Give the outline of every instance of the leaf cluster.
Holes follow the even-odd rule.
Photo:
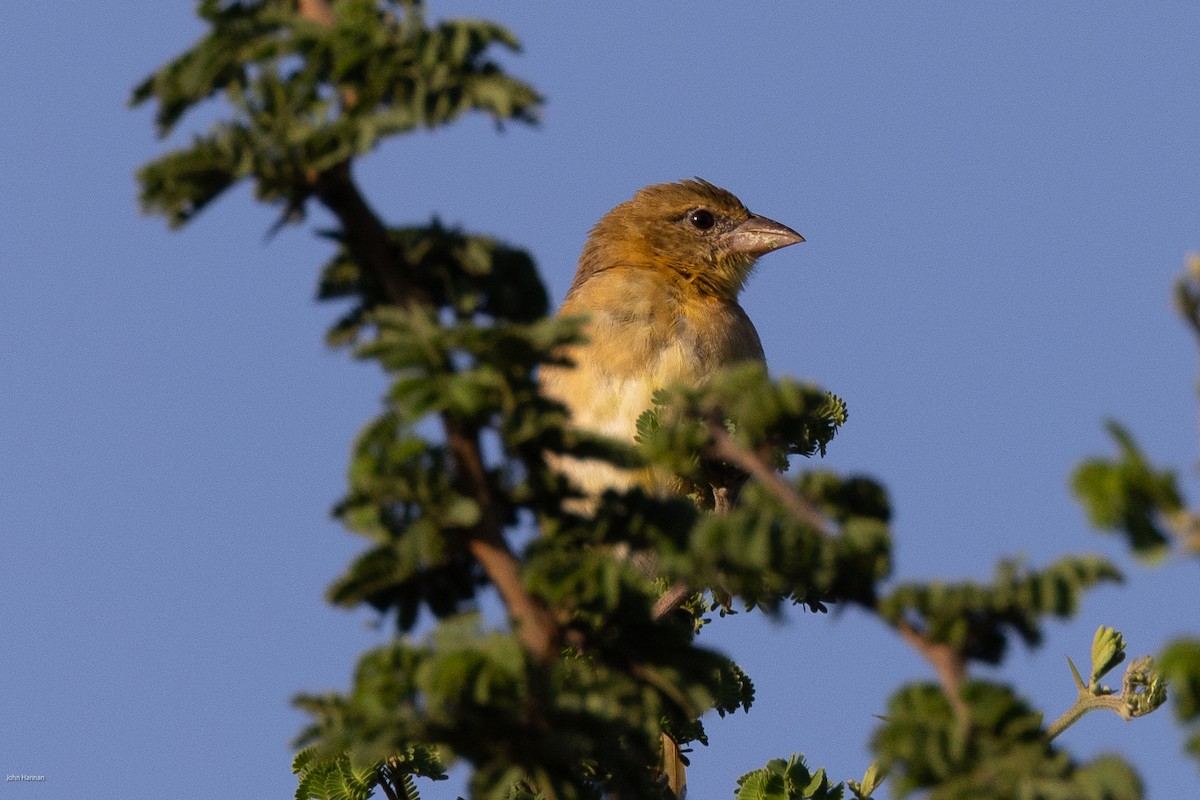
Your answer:
[[[1185,745],[1187,752],[1200,764],[1200,639],[1193,636],[1179,638],[1168,645],[1158,660],[1160,669],[1170,683],[1174,702],[1173,706],[1176,718],[1187,726],[1188,733]]]
[[[1122,633],[1106,626],[1099,626],[1093,639],[1089,679],[1085,682],[1071,658],[1067,659],[1077,690],[1077,698],[1070,708],[1047,728],[1048,738],[1054,739],[1088,712],[1103,709],[1111,711],[1128,720],[1151,713],[1164,704],[1167,698],[1167,685],[1163,674],[1150,656],[1142,656],[1131,661],[1122,677],[1120,690],[1115,690],[1100,682],[1102,678],[1125,660],[1125,643]]]
[[[890,698],[884,723],[871,744],[881,763],[890,770],[893,793],[900,798],[920,792],[931,800],[1139,800],[1142,796],[1141,782],[1123,760],[1106,756],[1081,765],[1051,744],[1042,728],[1042,715],[1016,696],[1008,686],[974,680],[965,686],[961,696],[970,717],[964,726],[942,689],[934,684],[917,684],[904,687]]]
[[[426,23],[420,3],[371,0],[338,0],[332,4],[333,25],[323,25],[297,14],[294,0],[247,2],[201,0],[197,11],[210,30],[186,52],[161,68],[133,89],[132,105],[155,101],[159,136],[169,136],[187,112],[220,93],[234,110],[232,118],[215,122],[208,132],[194,135],[189,145],[172,151],[139,170],[143,209],[164,215],[174,227],[185,223],[236,182],[251,178],[260,201],[286,204],[285,221],[301,211],[321,173],[373,149],[385,137],[445,125],[474,110],[487,114],[500,124],[507,120],[535,123],[541,98],[529,85],[506,74],[488,54],[493,47],[517,51],[518,40],[501,25],[477,20],[448,20],[432,26]]]
[[[445,227],[435,218],[427,225],[387,229],[388,237],[397,261],[409,266],[435,306],[447,307],[457,319],[469,319],[475,316],[521,323],[533,323],[549,312],[549,298],[529,254],[488,237]],[[330,329],[326,341],[332,346],[349,346],[358,343],[372,325],[374,310],[392,303],[373,271],[365,267],[339,231],[324,234],[338,243],[338,250],[321,271],[317,296],[322,301],[349,301],[352,307]]]
[[[547,666],[535,663],[511,633],[483,630],[477,617],[467,614],[445,621],[434,635],[417,644],[399,640],[362,657],[350,694],[300,697],[296,703],[316,718],[301,738],[320,763],[378,764],[415,742],[434,743],[442,756],[469,759],[474,766],[471,782],[472,797],[505,798],[514,786],[533,786],[550,798],[599,798],[601,786],[647,798],[665,796],[655,774],[646,767],[657,759],[662,716],[687,719],[718,699],[704,694],[681,695],[672,687],[696,684],[686,676],[724,670],[724,658],[692,652],[693,664],[686,664],[664,644],[654,648],[662,657],[655,663],[651,654],[634,669],[568,652]],[[725,680],[737,683],[738,675],[727,675]]]
[[[300,751],[293,760],[293,772],[299,777],[295,800],[334,798],[340,800],[365,800],[373,795],[375,788],[381,787],[389,797],[416,800],[419,795],[413,778],[422,777],[434,780],[442,780],[448,777],[435,750],[421,745],[394,752],[378,762],[357,768],[347,753],[340,753],[322,760],[316,748],[307,748]]]
[[[712,426],[720,426],[744,449],[769,458],[772,465],[786,469],[786,455],[825,455],[826,447],[849,417],[844,401],[823,389],[787,378],[772,381],[763,365],[751,362],[731,366],[709,377],[703,386],[675,385],[658,390],[654,397],[654,407],[642,415],[637,424],[637,438],[648,458],[698,486],[713,482],[712,475],[721,459],[712,453]]]
[[[736,800],[842,800],[845,794],[842,784],[832,784],[822,768],[811,772],[802,755],[794,755],[787,760],[773,759],[762,768],[741,776],[734,794]],[[855,792],[855,797],[865,797]]]
[[[834,532],[818,529],[797,518],[781,505],[777,497],[756,482],[746,486],[740,505],[726,515],[704,515],[691,530],[689,540],[689,559],[675,566],[679,574],[707,575],[720,607],[731,610],[730,598],[739,596],[746,607],[777,611],[784,600],[806,605],[813,611],[825,611],[826,604],[851,601],[870,607],[880,583],[890,575],[892,560],[890,533],[884,521],[871,516],[848,516]],[[664,568],[669,572],[673,565],[664,558]]]
[[[1134,555],[1148,562],[1162,561],[1174,543],[1182,554],[1193,556],[1200,554],[1200,515],[1188,510],[1174,470],[1155,467],[1126,427],[1110,420],[1106,426],[1118,449],[1116,457],[1087,459],[1077,467],[1072,477],[1072,487],[1094,527],[1103,531],[1115,531],[1123,535]],[[1158,670],[1170,683],[1174,700],[1174,714],[1187,730],[1186,751],[1200,764],[1200,640],[1189,635],[1168,643],[1158,660]],[[1174,287],[1173,298],[1176,311],[1200,344],[1200,254],[1190,253]]]
[[[1145,562],[1161,562],[1176,544],[1185,555],[1200,555],[1200,516],[1188,510],[1174,470],[1156,467],[1126,428],[1113,420],[1105,426],[1119,449],[1115,457],[1086,459],[1076,469],[1072,478],[1072,488],[1094,527],[1103,531],[1115,531],[1123,535],[1133,554]],[[1175,716],[1186,728],[1185,750],[1200,764],[1200,641],[1193,637],[1182,637],[1167,644],[1157,661],[1158,669],[1170,684]],[[1193,332],[1200,333],[1200,257],[1192,255],[1186,273],[1177,281],[1175,297],[1177,309]]]
[[[914,626],[930,641],[948,645],[964,659],[998,664],[1005,652],[1010,635],[1016,633],[1028,646],[1037,646],[1042,640],[1041,620],[1047,616],[1066,618],[1076,613],[1083,592],[1097,584],[1121,581],[1121,574],[1109,561],[1096,556],[1063,557],[1043,570],[1029,570],[1012,561],[1001,562],[991,583],[986,585],[970,582],[950,583],[938,582],[900,584],[879,601],[878,610],[883,619],[894,625],[905,622]]]
[[[482,520],[480,497],[467,493],[456,481],[447,444],[422,438],[417,426],[428,417],[444,415],[476,431],[488,427],[511,458],[487,471],[489,494],[506,510],[503,523],[516,524],[521,505],[534,508],[557,485],[541,464],[543,447],[557,444],[561,450],[571,445],[562,429],[565,413],[539,395],[532,369],[537,362],[550,358],[555,347],[576,337],[575,326],[555,320],[485,324],[467,320],[452,326],[443,326],[430,308],[381,307],[371,316],[378,335],[359,349],[360,356],[377,360],[394,376],[383,413],[362,430],[354,447],[349,475],[350,491],[335,509],[335,515],[352,530],[369,538],[374,544],[331,589],[331,600],[344,606],[366,601],[382,612],[397,610],[401,629],[410,629],[423,602],[439,617],[458,611],[461,602],[472,598],[482,576],[463,549],[463,535]]]
[[[1177,519],[1183,512],[1183,502],[1174,471],[1155,469],[1127,430],[1111,420],[1106,427],[1120,450],[1115,458],[1093,458],[1085,460],[1076,469],[1072,478],[1073,491],[1085,509],[1092,525],[1099,529],[1120,532],[1124,535],[1134,554],[1147,559],[1161,558],[1168,551],[1171,541],[1167,520]]]

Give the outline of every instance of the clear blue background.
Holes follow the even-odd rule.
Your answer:
[[[896,510],[897,578],[987,577],[996,558],[1023,555],[1036,567],[1066,553],[1099,550],[1127,568],[1128,584],[1090,593],[1076,621],[1049,624],[1045,648],[1015,652],[997,674],[1054,717],[1074,696],[1063,654],[1083,660],[1098,623],[1123,628],[1134,652],[1155,652],[1174,634],[1200,631],[1195,560],[1150,570],[1129,560],[1119,542],[1090,533],[1065,484],[1078,458],[1111,450],[1101,429],[1106,415],[1126,421],[1154,457],[1178,467],[1192,490],[1196,449],[1195,346],[1169,308],[1169,287],[1188,250],[1200,248],[1200,9],[1194,3],[702,3],[504,4],[443,0],[430,14],[494,17],[519,35],[526,51],[502,61],[547,96],[543,125],[497,133],[483,117],[395,141],[360,163],[359,174],[379,212],[395,224],[441,218],[530,249],[560,300],[590,224],[642,185],[699,175],[735,191],[754,210],[792,225],[810,241],[764,258],[743,297],[776,373],[815,379],[847,399],[852,417],[824,462],[836,470],[869,472],[889,485]],[[354,433],[376,410],[385,382],[375,370],[324,348],[320,337],[338,309],[313,302],[315,272],[330,250],[305,227],[263,239],[275,216],[240,187],[179,234],[138,213],[133,170],[159,153],[149,109],[126,110],[129,88],[203,32],[190,3],[10,3],[0,10],[0,767],[0,773],[45,774],[45,784],[3,784],[4,797],[290,797],[289,742],[305,721],[288,703],[295,692],[345,688],[358,653],[383,637],[368,614],[333,611],[321,592],[363,545],[330,521]],[[735,652],[757,681],[759,702],[750,714],[715,721],[690,773],[694,798],[730,797],[738,774],[800,750],[839,779],[859,776],[869,761],[864,744],[894,686],[933,675],[888,629],[857,613],[819,617],[793,610],[782,625],[743,615],[715,624],[709,641]],[[1062,738],[1077,757],[1120,749],[1139,767],[1153,799],[1192,796],[1198,773],[1179,753],[1182,739],[1167,711],[1128,725],[1110,715],[1091,715]]]

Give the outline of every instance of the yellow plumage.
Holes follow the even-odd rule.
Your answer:
[[[750,213],[735,195],[701,180],[648,186],[604,216],[593,228],[580,259],[578,270],[559,314],[586,316],[586,343],[569,348],[565,354],[575,366],[544,369],[540,380],[546,393],[567,406],[577,427],[619,439],[633,440],[637,418],[652,405],[653,391],[673,383],[698,384],[719,368],[746,361],[765,361],[757,331],[736,299],[758,256],[804,239],[786,226]],[[636,483],[658,493],[677,489],[670,477],[623,471],[599,461],[563,459],[556,465],[591,497],[608,488],[627,488]]]
[[[736,299],[758,256],[803,240],[800,235],[775,221],[751,214],[735,195],[699,179],[646,187],[605,215],[594,227],[580,257],[578,269],[559,314],[586,317],[585,342],[565,349],[572,367],[544,367],[540,377],[544,392],[569,408],[574,426],[614,438],[633,441],[638,417],[652,405],[653,391],[674,383],[699,385],[718,369],[743,361],[765,362],[759,335]],[[620,470],[602,461],[556,458],[553,464],[591,498],[610,488],[625,489],[637,484],[655,493],[678,492],[681,486],[671,475]],[[681,800],[686,796],[686,777],[678,745],[664,732],[661,769],[673,794]]]

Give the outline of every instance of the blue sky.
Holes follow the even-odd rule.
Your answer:
[[[560,300],[590,224],[642,185],[698,175],[735,191],[749,207],[798,229],[809,242],[764,258],[743,297],[775,372],[816,380],[848,400],[851,421],[830,449],[825,466],[876,475],[893,493],[898,579],[988,576],[996,558],[1021,555],[1037,566],[1069,552],[1102,552],[1126,569],[1127,585],[1090,593],[1076,621],[1050,624],[1044,648],[1015,651],[998,675],[1054,717],[1074,695],[1063,654],[1083,659],[1097,624],[1121,627],[1135,653],[1155,651],[1174,634],[1199,631],[1195,562],[1148,569],[1131,561],[1116,541],[1090,533],[1065,484],[1079,458],[1108,450],[1102,419],[1121,418],[1156,458],[1177,467],[1194,495],[1196,450],[1195,347],[1169,309],[1169,288],[1188,251],[1200,249],[1200,9],[1190,3],[1040,3],[508,4],[432,1],[432,16],[484,15],[510,26],[526,48],[503,62],[547,95],[543,124],[496,132],[484,118],[397,140],[360,162],[358,175],[380,213],[396,224],[440,218],[529,249]],[[5,784],[12,797],[290,797],[289,742],[305,721],[288,703],[295,692],[345,688],[357,654],[383,637],[368,614],[331,610],[321,594],[361,545],[331,521],[353,434],[376,410],[385,382],[373,369],[324,348],[321,335],[338,310],[313,302],[315,275],[329,248],[301,227],[264,241],[274,216],[239,188],[179,234],[138,213],[133,170],[160,152],[148,111],[125,108],[130,87],[201,34],[190,4],[6,4],[0,15],[0,154],[0,341],[0,539],[5,570],[0,585],[0,773],[45,774],[45,784]],[[821,618],[795,610],[779,625],[743,615],[715,624],[711,642],[734,653],[757,681],[758,705],[748,714],[715,721],[690,774],[695,797],[729,797],[738,774],[797,751],[839,778],[858,777],[868,762],[864,743],[893,688],[932,672],[883,626],[854,612]],[[1153,798],[1174,797],[1197,778],[1167,711],[1131,724],[1094,714],[1062,737],[1079,758],[1119,749],[1139,767]]]

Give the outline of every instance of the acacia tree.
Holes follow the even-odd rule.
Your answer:
[[[1098,558],[1067,556],[1039,570],[1001,562],[991,582],[891,581],[890,506],[884,488],[869,478],[809,468],[790,481],[776,473],[793,456],[822,455],[848,417],[845,402],[821,389],[743,366],[715,376],[703,387],[666,387],[640,421],[636,448],[573,430],[564,409],[538,393],[535,370],[579,337],[579,320],[548,318],[547,296],[530,256],[491,237],[430,224],[386,224],[359,190],[352,165],[386,137],[443,126],[470,112],[489,115],[499,124],[536,124],[542,98],[530,85],[505,73],[488,54],[519,47],[512,33],[488,21],[452,20],[430,24],[417,0],[199,0],[206,35],[134,90],[133,103],[155,102],[160,135],[174,132],[189,111],[210,101],[224,107],[222,120],[140,170],[143,207],[180,227],[243,179],[280,212],[279,224],[299,224],[314,201],[333,213],[332,258],[319,270],[318,297],[350,304],[328,333],[329,342],[379,364],[393,380],[380,415],[366,424],[354,446],[347,491],[334,515],[368,545],[328,590],[329,601],[348,608],[366,604],[396,622],[396,638],[362,656],[347,692],[296,698],[313,720],[299,738],[297,798],[417,797],[417,778],[441,779],[453,762],[469,764],[471,796],[483,798],[650,798],[684,794],[683,775],[660,772],[662,736],[685,748],[704,743],[708,718],[751,709],[752,679],[727,655],[704,646],[704,622],[736,608],[777,615],[796,603],[821,612],[831,603],[846,603],[879,620],[929,660],[939,680],[898,687],[871,742],[878,759],[860,782],[836,783],[798,757],[770,760],[729,788],[740,799],[869,797],[887,773],[895,794],[951,798],[1140,798],[1141,786],[1129,765],[1114,756],[1080,764],[1052,739],[1085,710],[1104,707],[1134,717],[1162,703],[1165,690],[1149,659],[1134,660],[1116,692],[1099,683],[1125,656],[1120,633],[1100,628],[1072,709],[1050,725],[1008,685],[971,678],[971,664],[1001,662],[1013,637],[1036,647],[1046,618],[1071,616],[1088,587],[1121,579],[1114,565]],[[581,514],[575,490],[545,464],[548,453],[675,470],[698,490],[690,499],[610,492]],[[752,477],[736,507],[717,514],[703,508],[704,489],[742,473]],[[498,597],[506,622],[489,625],[476,611],[486,595]],[[430,636],[411,634],[425,612],[437,621]],[[639,553],[653,554],[654,576],[648,575]]]

